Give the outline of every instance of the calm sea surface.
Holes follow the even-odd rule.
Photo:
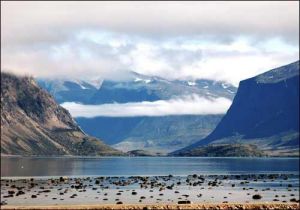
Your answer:
[[[162,175],[168,175],[185,176],[191,174],[212,174],[216,175],[223,174],[248,174],[271,173],[288,173],[299,174],[299,158],[231,158],[177,157],[109,157],[93,158],[71,157],[31,158],[33,157],[1,157],[1,177],[46,176],[129,176],[137,175],[141,176]]]

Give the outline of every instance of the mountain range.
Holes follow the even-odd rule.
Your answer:
[[[286,65],[269,71],[254,77],[241,81],[236,95],[231,106],[225,115],[213,131],[206,137],[189,146],[171,153],[171,155],[195,156],[202,155],[197,151],[202,151],[207,145],[238,144],[248,144],[255,145],[269,155],[278,156],[288,156],[299,155],[299,61]]]
[[[1,155],[124,155],[126,154],[105,144],[110,144],[132,156],[149,156],[166,154],[178,156],[299,156],[299,61],[271,70],[251,78],[241,81],[235,96],[236,88],[225,83],[206,80],[184,81],[177,80],[171,81],[156,77],[150,77],[133,73],[134,78],[124,81],[115,81],[97,80],[97,82],[72,80],[35,80],[31,77],[20,77],[7,73],[1,72]],[[225,115],[184,115],[170,116],[108,117],[102,116],[90,118],[79,117],[74,120],[66,109],[62,107],[57,103],[72,102],[87,104],[106,104],[165,100],[187,95],[196,94],[202,97],[225,97],[229,99],[234,98],[232,104]],[[104,142],[88,134],[104,137]]]
[[[164,78],[142,75],[131,71],[129,78],[125,80],[115,81],[99,79],[92,81],[46,79],[38,79],[39,85],[53,95],[57,103],[70,102],[95,105],[104,104],[138,102],[148,101],[167,100],[177,97],[182,97],[194,94],[201,97],[208,97],[213,98],[224,97],[232,100],[236,92],[236,87],[224,82],[220,82],[209,80],[168,80]],[[166,116],[140,116],[118,117],[96,116],[91,118],[79,117],[74,119],[85,132],[93,136],[104,139],[104,142],[120,150],[127,152],[127,151],[140,149],[155,152],[160,152],[167,153],[187,146],[208,135],[215,127],[224,115],[219,114],[215,115],[188,115]]]
[[[78,102],[84,104],[97,104],[118,103],[137,102],[146,101],[167,100],[172,98],[175,96],[184,96],[194,94],[201,96],[212,97],[223,97],[231,99],[235,96],[237,88],[230,84],[225,82],[221,82],[210,80],[169,80],[159,77],[142,75],[135,72],[130,72],[130,75],[124,80],[117,80],[115,81],[98,78],[93,80],[51,79],[44,79],[38,78],[37,80],[38,84],[52,95],[58,103],[69,102]]]

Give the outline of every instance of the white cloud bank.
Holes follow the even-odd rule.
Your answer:
[[[204,2],[98,2],[94,1],[62,2],[40,2],[2,1],[1,6],[1,70],[11,71],[20,74],[30,74],[37,77],[65,77],[75,79],[88,79],[99,77],[117,80],[125,77],[129,70],[143,74],[163,77],[169,79],[210,79],[229,82],[237,86],[239,81],[279,66],[284,65],[299,59],[299,1],[265,2],[261,1],[245,2]]]
[[[81,117],[90,118],[102,116],[109,117],[123,117],[146,116],[156,116],[179,115],[197,115],[218,114],[222,114],[226,113],[232,102],[228,99],[222,97],[213,99],[203,98],[196,95],[191,95],[183,98],[179,98],[167,100],[160,100],[152,102],[147,101],[139,102],[133,102],[120,104],[118,103],[111,104],[93,105],[86,105],[73,102],[66,102],[60,105],[69,111],[73,117]]]

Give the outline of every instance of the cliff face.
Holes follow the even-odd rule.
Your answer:
[[[117,155],[122,153],[107,146],[98,139],[87,136],[78,126],[67,111],[56,103],[50,94],[40,88],[32,78],[26,77],[19,77],[6,73],[1,73],[1,154],[18,155]]]
[[[299,145],[299,61],[270,71],[249,79],[241,81],[236,95],[230,108],[212,133],[205,138],[190,146],[174,153],[175,154],[185,153],[198,147],[213,143],[248,143],[257,145],[266,150],[271,152],[280,151],[288,155],[290,151],[297,149]]]

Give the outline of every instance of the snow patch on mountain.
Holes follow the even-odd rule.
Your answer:
[[[189,81],[187,82],[189,86],[195,86],[197,84],[194,82]]]
[[[221,84],[224,89],[228,89],[226,88],[230,87],[225,84],[223,83]]]
[[[146,79],[136,78],[135,77],[134,82],[145,82],[147,84],[153,81],[150,79]]]
[[[98,79],[95,79],[87,81],[87,83],[88,83],[93,86],[97,89],[100,89],[102,85],[104,80],[100,78],[96,78]]]

